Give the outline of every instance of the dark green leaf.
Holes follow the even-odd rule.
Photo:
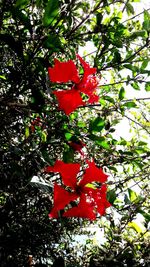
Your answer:
[[[135,66],[134,66],[131,64],[124,64],[124,67],[130,70],[135,72],[139,71],[139,68]]]
[[[53,50],[54,51],[59,51],[59,50],[61,47],[61,43],[59,38],[57,38],[59,37],[55,35],[51,35],[47,37],[44,43],[44,45],[45,47]]]
[[[14,19],[18,19],[22,25],[23,24],[25,27],[25,29],[28,29],[31,34],[32,32],[32,26],[29,18],[26,14],[25,16],[25,13],[20,10],[18,9],[20,8],[14,8],[11,10],[12,14],[12,15]]]
[[[100,25],[103,17],[102,13],[97,12],[96,15],[96,20],[98,27]]]
[[[66,163],[73,162],[74,160],[74,152],[72,148],[70,148],[66,151],[64,151],[63,156],[63,161]]]
[[[142,70],[146,68],[149,62],[149,60],[148,59],[144,59],[143,64],[142,62],[141,68]]]
[[[46,26],[52,25],[56,22],[58,14],[59,14],[59,0],[49,0],[45,9],[43,20],[43,25]]]
[[[115,102],[113,98],[109,96],[103,96],[103,99],[106,100],[111,103],[115,104]]]
[[[131,83],[132,87],[136,90],[140,90],[140,87],[137,82],[133,82],[135,83]]]
[[[127,13],[128,15],[133,14],[134,14],[134,10],[133,6],[129,3],[127,1],[126,7]]]
[[[116,199],[117,196],[116,191],[117,190],[113,189],[107,192],[107,199],[112,205]]]
[[[17,0],[15,6],[18,7],[24,6],[28,4],[29,4],[30,1],[28,0]]]
[[[90,122],[89,129],[90,132],[95,131],[96,132],[100,132],[105,126],[105,122],[102,118],[98,117],[95,119],[95,120]]]
[[[144,10],[144,16],[143,29],[147,30],[145,31],[150,31],[150,15],[148,11],[146,10]]]
[[[119,100],[120,100],[124,99],[125,95],[125,89],[122,87],[119,92]]]
[[[114,53],[114,57],[112,61],[114,62],[112,63],[120,63],[121,61],[121,55],[117,49]]]
[[[125,194],[124,199],[125,204],[130,204],[131,202],[129,199],[127,194]]]

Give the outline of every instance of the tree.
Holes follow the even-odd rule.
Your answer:
[[[35,262],[40,264],[44,261],[51,266],[61,259],[62,265],[64,260],[67,266],[148,266],[148,243],[149,203],[148,196],[149,158],[149,96],[150,84],[148,78],[149,72],[148,68],[150,19],[148,9],[136,13],[136,1],[126,1],[104,0],[98,1],[48,0],[20,0],[14,1],[7,0],[0,3],[1,21],[0,45],[1,69],[0,75],[1,87],[1,94],[0,98],[1,108],[0,118],[1,122],[0,134],[1,138],[1,226],[2,230],[1,239],[1,266],[30,266],[28,255],[32,255]],[[102,168],[109,173],[107,198],[112,206],[106,213],[105,217],[98,216],[95,222],[104,232],[105,240],[100,246],[94,245],[89,232],[86,246],[81,246],[82,255],[80,256],[77,249],[73,251],[72,245],[75,235],[85,233],[92,222],[81,218],[67,218],[49,219],[48,215],[52,209],[54,182],[59,178],[53,173],[45,173],[45,167],[54,165],[57,159],[61,160],[66,163],[79,163],[85,165],[85,160],[93,158],[97,168]],[[84,61],[97,70],[96,76],[101,80],[97,91],[100,98],[98,102],[88,103],[89,95],[79,89],[82,99],[78,108],[68,114],[58,108],[59,99],[56,92],[69,88],[71,89],[73,82],[53,82],[48,75],[48,68],[53,69],[55,64],[54,60],[58,59],[61,63],[71,60],[79,71],[80,77],[83,77],[83,64],[76,56],[80,50],[88,42],[95,49],[90,53],[86,52],[83,57]],[[130,138],[123,138],[123,128],[119,139],[116,135],[118,125],[125,122],[131,132]],[[143,97],[129,97],[129,91],[145,92]],[[141,215],[142,225],[134,219]],[[80,154],[84,145],[85,155]]]

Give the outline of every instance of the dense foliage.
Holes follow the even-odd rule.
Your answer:
[[[1,266],[31,266],[30,255],[32,255],[35,266],[65,266],[119,266],[149,266],[149,243],[150,235],[148,231],[150,217],[148,185],[150,170],[149,162],[150,154],[149,149],[150,145],[149,141],[150,127],[149,118],[150,104],[149,99],[150,83],[148,79],[149,47],[150,17],[148,9],[142,9],[142,2],[135,0],[96,0],[90,1],[68,0],[2,0],[0,4],[0,59],[1,63],[0,76],[1,87],[0,92],[0,133],[1,145],[0,154],[1,160],[0,177],[0,223],[1,227],[0,250],[0,258]],[[107,188],[107,199],[111,204],[104,216],[98,215],[94,222],[81,218],[66,218],[60,215],[59,219],[53,219],[48,216],[52,209],[54,183],[60,179],[57,174],[45,172],[45,166],[53,166],[58,159],[66,163],[78,163],[85,165],[87,160],[93,159],[98,169],[102,168],[108,174]],[[100,81],[97,88],[99,99],[96,103],[86,103],[68,114],[58,108],[58,100],[53,92],[62,89],[71,88],[71,82],[63,83],[52,82],[49,78],[48,69],[54,67],[54,59],[59,59],[61,63],[72,59],[79,68],[80,76],[84,75],[83,70],[77,58],[77,53],[97,71],[96,75]],[[87,101],[87,95],[82,94],[83,101]]]

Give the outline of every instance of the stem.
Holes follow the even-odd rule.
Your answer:
[[[122,22],[123,23],[124,23],[137,17],[144,13],[144,11],[149,11],[150,9],[149,7],[148,9],[144,10],[141,12],[130,18]]]
[[[90,11],[86,17],[82,19],[82,21],[69,32],[66,37],[69,38],[82,24],[89,18],[92,13],[94,13],[99,7],[101,3],[102,5],[103,1],[99,1],[99,2],[94,9]]]

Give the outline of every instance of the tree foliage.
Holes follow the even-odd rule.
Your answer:
[[[1,213],[1,248],[0,252],[1,266],[30,266],[29,255],[32,255],[37,267],[44,262],[49,266],[63,266],[65,260],[66,266],[149,266],[149,218],[148,179],[150,174],[149,157],[149,137],[150,131],[149,114],[150,108],[149,99],[150,83],[148,79],[149,73],[149,46],[150,16],[148,10],[137,10],[143,4],[138,1],[98,0],[89,1],[67,0],[31,0],[2,0],[0,7],[0,58],[1,64],[0,77],[1,87],[0,105],[1,167],[0,209]],[[93,158],[98,167],[103,168],[109,174],[107,198],[112,205],[103,217],[98,217],[94,223],[84,219],[70,218],[49,219],[48,215],[53,206],[53,186],[57,176],[53,174],[46,174],[44,170],[45,166],[54,164],[58,158],[66,162],[83,162],[82,156],[69,145],[71,141],[78,144],[81,140],[85,145],[85,156],[87,160]],[[52,83],[48,76],[48,68],[53,67],[55,57],[61,61],[73,60],[78,64],[76,54],[83,52],[84,60],[97,69],[97,75],[100,79],[100,84],[98,88],[99,102],[80,107],[69,115],[58,109],[58,103],[53,91],[66,88],[65,84]],[[87,235],[85,243],[74,243],[77,236]],[[92,228],[101,230],[99,234],[100,244],[91,232]]]

